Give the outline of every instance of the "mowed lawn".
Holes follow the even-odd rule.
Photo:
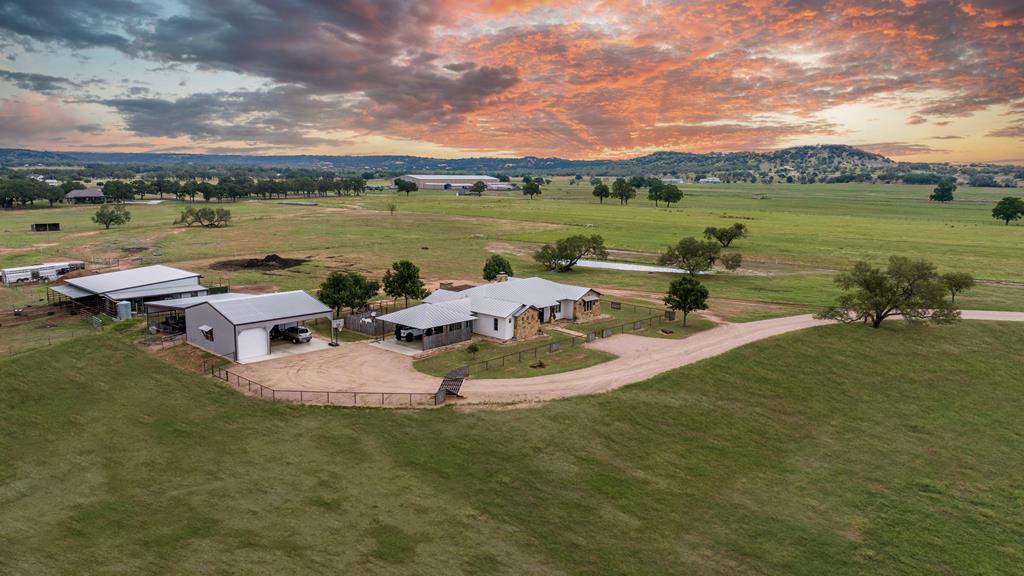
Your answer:
[[[880,331],[858,326],[820,328],[767,340],[612,393],[513,410],[422,410],[332,409],[277,405],[243,397],[211,380],[165,364],[128,344],[117,331],[0,362],[0,571],[7,574],[777,574],[809,575],[1014,574],[1024,565],[1023,467],[1024,373],[1020,370],[1024,324],[965,322],[944,328],[887,323]]]

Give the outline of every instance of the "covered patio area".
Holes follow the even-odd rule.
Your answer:
[[[394,338],[404,340],[405,345],[413,345],[418,340],[420,344],[419,348],[423,351],[469,340],[473,334],[473,322],[477,319],[468,312],[468,306],[463,309],[462,303],[458,301],[457,305],[441,305],[423,304],[376,317],[375,322],[382,323],[382,339]]]

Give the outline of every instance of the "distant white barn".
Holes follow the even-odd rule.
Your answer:
[[[722,182],[720,178],[711,176],[713,177],[707,177],[699,179],[697,183],[704,184],[718,184]]]
[[[499,179],[491,176],[479,175],[445,175],[411,174],[402,176],[401,175],[400,179],[417,184],[418,188],[422,190],[446,190],[469,189],[478,181],[482,182],[489,187],[499,185]]]

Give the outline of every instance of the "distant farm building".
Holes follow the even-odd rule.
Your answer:
[[[417,187],[422,190],[448,190],[471,189],[476,182],[482,182],[490,188],[491,186],[498,185],[500,181],[495,177],[480,175],[406,175],[399,177],[403,180],[417,184]]]
[[[720,178],[716,177],[706,177],[698,180],[698,183],[703,184],[718,184],[722,182]]]
[[[81,203],[102,203],[106,200],[104,194],[98,189],[87,189],[83,190],[74,190],[65,194],[65,201],[78,204]]]
[[[200,284],[200,274],[163,265],[155,265],[65,280],[64,284],[51,287],[50,291],[60,300],[70,300],[118,319],[125,319],[144,311],[144,303],[156,300],[202,296],[208,294],[208,289]]]

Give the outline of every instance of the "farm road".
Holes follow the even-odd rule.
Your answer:
[[[573,396],[601,393],[650,378],[658,374],[715,356],[753,342],[794,331],[829,324],[810,315],[800,315],[752,322],[722,325],[681,340],[660,339],[624,334],[596,341],[587,346],[619,356],[605,363],[570,372],[518,379],[467,379],[461,391],[466,398],[459,403],[512,403],[542,401]],[[374,391],[433,393],[441,382],[439,378],[420,373],[413,368],[411,358],[361,343],[349,343],[336,348],[246,365],[236,365],[231,370],[262,384],[277,389]],[[962,311],[964,320],[1024,321],[1023,312]]]

